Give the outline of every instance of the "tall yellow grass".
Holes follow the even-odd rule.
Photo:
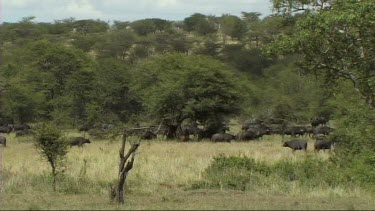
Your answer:
[[[294,160],[303,159],[306,153],[299,151],[292,153],[290,148],[281,147],[281,137],[275,136],[269,136],[263,140],[246,142],[218,143],[207,142],[209,141],[184,143],[172,141],[146,141],[142,142],[136,157],[135,165],[129,176],[129,181],[136,180],[141,181],[141,190],[149,193],[162,186],[180,186],[201,179],[201,175],[204,170],[210,163],[213,157],[220,154],[231,155],[239,155],[251,157],[257,160],[263,160],[269,162],[274,162],[283,159],[289,159]],[[68,154],[66,174],[74,177],[78,177],[84,164],[84,160],[86,160],[87,168],[86,176],[93,181],[112,181],[117,179],[118,163],[119,162],[118,151],[121,143],[119,138],[111,141],[107,140],[93,140],[91,144],[87,144],[82,147],[72,147]],[[14,137],[10,136],[8,145],[4,151],[4,169],[14,175],[35,175],[50,171],[50,167],[40,156],[29,139],[18,142]],[[325,159],[328,158],[328,153],[321,152],[315,155]],[[315,154],[312,150],[312,142],[310,142],[311,147],[308,147],[308,154]],[[8,180],[7,183],[12,182]]]

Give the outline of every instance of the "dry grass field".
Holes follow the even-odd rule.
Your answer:
[[[202,173],[212,160],[214,156],[221,154],[230,155],[243,155],[271,163],[282,159],[299,160],[306,156],[304,152],[297,152],[293,155],[290,149],[281,147],[281,136],[269,136],[259,141],[223,143],[212,143],[207,141],[186,143],[159,140],[142,142],[136,156],[135,165],[131,171],[127,181],[125,205],[119,206],[110,202],[108,194],[109,183],[117,179],[118,157],[118,150],[120,146],[120,140],[94,140],[81,148],[73,147],[69,152],[63,181],[58,182],[58,191],[53,193],[49,174],[50,170],[48,164],[40,156],[29,138],[16,139],[12,133],[8,138],[8,144],[6,148],[0,147],[0,151],[3,161],[2,189],[0,201],[0,209],[148,209],[293,209],[375,209],[374,195],[359,188],[349,188],[343,187],[331,188],[317,187],[306,190],[292,184],[285,191],[276,185],[249,191],[241,191],[213,189],[192,189],[190,185],[202,178]],[[308,154],[328,159],[328,152],[315,154],[312,150],[313,141],[309,139]],[[69,136],[78,135],[70,132]]]

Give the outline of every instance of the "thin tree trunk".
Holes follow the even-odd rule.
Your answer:
[[[129,150],[126,155],[124,155],[125,149],[126,140],[127,136],[126,132],[123,134],[122,145],[119,152],[120,160],[119,169],[118,182],[117,184],[115,197],[117,202],[122,204],[125,202],[124,198],[125,192],[124,194],[124,189],[126,178],[128,174],[128,173],[133,167],[135,157],[135,153],[138,148],[140,144],[139,143],[135,144],[133,144]],[[128,160],[130,156],[132,156],[130,160],[129,162]]]
[[[53,179],[53,191],[56,191],[56,174],[57,176],[55,164],[52,160],[53,159],[48,159],[49,162],[51,166],[51,171],[53,172],[51,172]]]
[[[56,191],[56,174],[55,169],[56,168],[52,167],[52,171],[53,181],[53,191]]]

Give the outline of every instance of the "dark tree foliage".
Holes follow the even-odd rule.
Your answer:
[[[146,19],[135,21],[130,24],[130,27],[139,35],[144,36],[151,33],[159,32],[168,30],[171,28],[171,24],[169,21],[161,19],[154,18],[152,19]]]
[[[184,29],[189,32],[195,32],[199,34],[204,36],[209,34],[214,33],[217,31],[217,27],[215,23],[215,19],[211,17],[199,13],[195,13],[189,17],[184,19]]]
[[[274,0],[274,4],[276,8],[286,8],[287,14],[294,11],[294,9],[303,9],[307,14],[298,21],[297,20],[295,33],[280,37],[268,49],[268,51],[278,54],[282,53],[286,54],[291,53],[299,54],[301,58],[298,63],[303,70],[326,76],[326,83],[335,83],[338,79],[342,78],[352,82],[354,89],[362,96],[369,106],[375,107],[375,74],[374,50],[373,45],[375,37],[375,2],[370,0],[358,1],[330,0],[318,5],[315,1],[278,1]],[[310,10],[315,8],[315,12]]]
[[[240,19],[239,17],[231,15],[223,15],[220,19],[220,28],[222,32],[226,35],[230,36],[237,39],[242,39],[244,36],[247,29],[246,26],[245,22]]]
[[[16,23],[5,23],[0,26],[1,47],[0,84],[1,95],[0,102],[0,113],[4,122],[34,122],[52,120],[57,124],[72,127],[87,123],[95,124],[104,123],[126,123],[135,119],[142,119],[148,106],[148,102],[136,88],[137,71],[140,65],[166,54],[180,53],[185,55],[204,55],[212,57],[211,63],[216,64],[219,60],[229,67],[227,71],[233,74],[225,79],[233,83],[239,83],[242,88],[237,97],[245,100],[237,102],[233,109],[244,111],[238,116],[253,115],[279,115],[294,121],[304,121],[316,114],[327,115],[333,111],[327,106],[327,100],[334,95],[328,91],[324,100],[315,96],[322,93],[321,89],[301,81],[306,80],[311,81],[316,79],[311,78],[305,79],[305,72],[296,70],[296,66],[288,66],[292,61],[275,57],[268,59],[259,49],[272,41],[277,37],[298,34],[295,25],[308,14],[294,15],[272,15],[262,18],[260,13],[242,12],[241,18],[227,13],[218,17],[196,13],[181,21],[171,21],[155,18],[150,18],[128,22],[115,21],[111,26],[106,22],[99,20],[77,20],[73,18],[58,20],[53,23],[36,23],[32,17],[28,17]],[[208,106],[210,102],[203,101],[195,104],[199,109],[192,106],[186,111],[187,119],[192,118],[213,131],[229,119],[227,115],[216,115],[216,110]],[[197,73],[193,71],[194,62],[189,62],[181,55],[181,63],[189,66],[188,70],[198,75],[193,82],[192,76],[179,73],[180,67],[172,72],[186,81],[184,83],[204,88],[211,80],[205,71]],[[162,74],[164,66],[154,65],[160,71],[153,73],[167,82],[172,74]],[[146,120],[159,122],[164,117],[152,115]],[[202,92],[194,90],[196,94],[212,93],[202,88]],[[168,101],[178,100],[179,96],[171,95]],[[274,68],[268,68],[277,63],[284,63]],[[215,75],[218,84],[223,83]],[[163,64],[172,68],[174,64]],[[221,85],[214,88],[221,91]],[[155,94],[160,99],[166,98]],[[210,114],[211,108],[215,114]],[[309,106],[314,108],[302,109]],[[175,122],[170,123],[174,128]]]
[[[236,76],[223,64],[207,57],[199,56],[188,56],[181,54],[167,54],[167,55],[156,57],[139,64],[133,72],[135,77],[132,82],[134,91],[140,96],[143,103],[149,113],[159,120],[163,120],[163,124],[169,128],[168,138],[174,138],[177,129],[186,118],[198,122],[205,126],[209,126],[210,122],[216,122],[221,120],[223,116],[234,114],[239,110],[240,101],[241,97],[239,84],[235,82],[241,80]]]
[[[273,63],[270,59],[266,57],[260,49],[252,48],[254,49],[247,49],[242,45],[226,45],[222,50],[222,54],[221,59],[226,62],[233,65],[237,69],[244,72],[248,73],[253,76],[261,76],[265,68],[269,67]]]
[[[106,22],[99,20],[95,20],[89,19],[87,20],[79,20],[72,22],[73,29],[78,33],[85,35],[89,33],[91,33],[106,32],[109,28],[108,22],[107,24]]]

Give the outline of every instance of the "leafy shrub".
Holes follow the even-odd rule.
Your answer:
[[[277,173],[283,180],[290,181],[295,181],[299,179],[299,178],[296,171],[295,170],[296,166],[292,161],[288,160],[285,160],[278,162],[275,164],[273,169],[275,173]]]
[[[39,152],[42,157],[48,162],[51,168],[51,174],[53,178],[53,189],[56,190],[56,178],[58,174],[64,172],[65,162],[66,156],[68,152],[67,146],[67,142],[63,139],[61,130],[51,123],[43,123],[36,131],[35,137],[35,141],[34,143],[36,148]]]
[[[213,161],[209,167],[204,171],[204,176],[207,180],[193,184],[193,188],[226,188],[231,189],[244,190],[248,189],[250,185],[255,185],[259,183],[262,177],[269,175],[271,172],[271,168],[264,163],[255,161],[253,158],[243,157],[235,157],[237,156],[225,157],[224,155],[220,155],[217,157],[215,157]]]
[[[355,182],[346,174],[344,170],[331,161],[327,161],[309,156],[303,160],[295,162],[290,160],[282,160],[273,164],[268,164],[264,162],[256,161],[252,158],[231,156],[227,157],[223,155],[219,155],[218,157],[215,157],[210,166],[203,173],[203,180],[193,184],[192,188],[196,189],[203,188],[212,188],[244,190],[253,189],[259,187],[267,187],[276,186],[282,189],[287,189],[288,186],[296,182],[301,186],[309,189],[315,187],[335,187],[340,185],[349,186]],[[371,176],[372,174],[366,175]]]
[[[214,172],[218,170],[229,169],[233,168],[234,170],[238,170],[243,169],[247,171],[256,172],[258,172],[267,176],[270,174],[271,169],[263,162],[259,162],[255,161],[255,159],[244,156],[245,157],[238,157],[234,156],[226,157],[222,154],[217,157],[215,157],[213,162],[212,163],[206,171],[207,173],[212,172]]]
[[[335,155],[331,158],[332,162],[341,168],[345,174],[344,176],[349,180],[354,182],[358,182],[363,185],[375,183],[375,143],[374,139],[375,135],[375,129],[374,125],[375,119],[375,110],[361,103],[355,103],[348,103],[340,109],[340,105],[337,113],[335,114],[337,118],[336,125],[337,123],[337,128],[330,137],[330,141],[335,142]]]

